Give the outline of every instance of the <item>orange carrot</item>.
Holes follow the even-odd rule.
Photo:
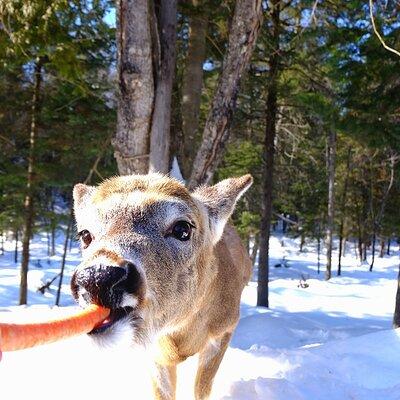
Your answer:
[[[94,327],[98,325],[107,318],[110,312],[108,309],[96,305],[92,305],[87,308],[75,314],[61,318],[40,323],[29,323],[25,324],[9,323],[0,323],[0,351],[11,351],[24,349],[43,344],[50,343],[76,335],[90,332]]]

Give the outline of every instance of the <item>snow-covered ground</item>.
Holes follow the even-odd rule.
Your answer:
[[[216,378],[212,399],[225,400],[381,400],[400,400],[400,330],[391,330],[399,257],[398,247],[392,249],[392,257],[377,258],[373,272],[368,272],[368,265],[360,265],[350,244],[343,262],[343,275],[327,282],[323,280],[323,257],[321,267],[322,273],[317,275],[317,258],[315,246],[307,243],[304,253],[298,253],[298,241],[287,237],[274,236],[271,241],[271,257],[270,310],[254,307],[256,299],[256,282],[251,282],[245,289],[242,299],[242,317]],[[151,399],[148,360],[144,351],[129,348],[127,339],[114,347],[102,349],[95,347],[87,336],[81,337],[34,349],[4,354],[0,367],[0,398],[10,400],[23,398],[38,400],[81,398],[93,398],[99,400],[114,398]],[[0,320],[35,320],[73,311],[74,304],[69,293],[69,280],[74,266],[79,262],[80,254],[76,247],[68,254],[66,272],[61,300],[62,308],[50,308],[54,303],[57,280],[45,295],[36,292],[36,288],[59,272],[62,249],[62,237],[58,238],[57,255],[48,260],[46,254],[46,237],[37,236],[33,242],[31,268],[29,275],[29,307],[18,307],[18,270],[13,261],[13,243],[6,243],[6,254],[0,257]],[[194,356],[180,366],[178,378],[178,400],[191,400],[196,361]],[[306,287],[299,287],[301,277]],[[272,267],[279,263],[286,266]]]

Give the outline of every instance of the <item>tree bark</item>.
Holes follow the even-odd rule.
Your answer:
[[[42,72],[43,60],[40,58],[36,61],[34,73],[34,87],[32,100],[31,113],[30,138],[28,161],[28,167],[26,193],[24,205],[24,213],[25,215],[23,229],[22,258],[20,276],[20,284],[19,303],[20,305],[27,304],[27,279],[30,254],[29,255],[30,243],[34,219],[34,183],[35,145],[38,127],[38,119],[40,108],[40,94],[42,78]]]
[[[159,6],[159,18],[153,18],[153,21],[156,25],[154,30],[153,44],[156,39],[160,44],[157,58],[157,51],[153,51],[155,60],[154,70],[156,85],[150,137],[150,155],[149,168],[150,172],[157,172],[168,173],[170,169],[170,159],[169,155],[171,112],[171,103],[176,55],[176,36],[177,14],[177,0],[161,0]]]
[[[199,119],[203,81],[203,65],[206,55],[206,45],[207,21],[206,16],[199,14],[201,5],[196,7],[196,11],[194,15],[189,18],[189,30],[188,47],[182,85],[182,102],[181,107],[183,139],[183,152],[181,162],[182,172],[185,179],[189,178],[196,153],[195,153],[201,137],[199,130]],[[192,0],[192,5],[195,6],[196,1]]]
[[[333,231],[334,225],[334,191],[335,169],[336,141],[336,133],[335,129],[331,128],[329,133],[328,144],[328,202],[327,225],[326,235],[327,255],[327,262],[325,274],[325,280],[329,280],[331,278],[332,262]]]
[[[148,0],[117,0],[117,45],[118,85],[119,89],[117,119],[117,128],[116,135],[112,143],[114,147],[119,173],[123,175],[138,173],[144,174],[148,172],[149,160],[149,138],[153,108],[154,92],[154,84],[152,58],[152,43],[150,29],[150,18]]]
[[[264,143],[264,164],[262,182],[262,203],[260,234],[260,241],[258,279],[257,304],[259,306],[269,307],[269,243],[272,212],[273,169],[274,163],[277,110],[277,97],[279,69],[279,60],[280,56],[279,51],[280,19],[280,0],[272,0],[271,4],[272,6],[271,18],[272,22],[272,54],[269,60],[269,78],[267,99],[266,106],[266,127]]]
[[[262,16],[262,0],[237,0],[228,42],[227,52],[224,58],[223,68],[206,122],[200,147],[195,158],[191,175],[187,186],[192,189],[197,185],[210,182],[217,166],[222,157],[224,145],[229,135],[229,128],[236,102],[241,77],[250,60],[260,28]]]

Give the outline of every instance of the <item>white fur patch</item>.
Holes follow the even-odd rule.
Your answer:
[[[213,243],[216,244],[221,238],[223,234],[224,229],[227,221],[227,219],[223,218],[217,220],[213,220],[213,226],[214,230],[213,235]]]
[[[90,335],[90,336],[96,344],[102,347],[123,346],[121,345],[130,346],[133,344],[133,338],[135,337],[135,333],[136,329],[129,323],[129,315],[127,317],[116,322],[109,328],[103,333]]]
[[[120,304],[120,307],[130,307],[135,308],[138,304],[138,299],[135,297],[124,292],[122,300]]]

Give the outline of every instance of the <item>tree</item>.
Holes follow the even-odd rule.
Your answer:
[[[169,152],[170,138],[171,102],[173,82],[175,67],[176,50],[177,0],[160,0],[159,12],[156,12],[157,17],[157,21],[156,25],[153,29],[154,35],[158,36],[157,41],[159,48],[155,47],[155,64],[154,66],[156,79],[154,105],[150,138],[149,170],[155,172],[159,171],[164,173],[168,173],[170,169],[170,156]]]
[[[152,54],[152,40],[150,26],[150,13],[148,0],[138,0],[134,1],[120,0],[117,3],[117,45],[118,97],[117,126],[116,134],[113,144],[119,173],[123,175],[135,173],[147,173],[149,162],[149,145],[150,141],[149,134],[151,130],[151,120],[154,101],[154,88]]]
[[[120,174],[137,173],[146,173],[148,169],[169,172],[168,153],[171,97],[175,40],[176,2],[160,1],[160,19],[156,19],[157,7],[153,8],[153,2],[142,1],[132,2],[121,0],[118,4],[118,66],[119,98],[117,132],[113,144]],[[234,13],[224,65],[208,116],[201,145],[196,157],[188,184],[192,188],[201,183],[207,183],[211,178],[222,155],[221,149],[228,136],[228,129],[234,108],[241,76],[249,61],[257,36],[260,25],[261,11],[261,0],[256,0],[237,1]],[[165,68],[158,66],[159,54],[163,55],[160,60],[165,62]]]
[[[395,304],[395,308],[393,320],[393,326],[396,330],[396,328],[400,328],[400,268],[399,266],[399,270],[397,282],[397,287]]]
[[[32,234],[32,228],[34,220],[34,183],[35,153],[35,148],[38,126],[38,121],[40,110],[40,101],[42,77],[43,59],[39,57],[35,62],[34,73],[34,85],[32,98],[29,149],[26,193],[24,207],[25,205],[25,216],[23,230],[22,255],[20,281],[20,285],[19,304],[27,304],[27,280],[29,261],[30,256],[29,251],[30,245],[30,241]]]
[[[124,175],[134,173],[146,173],[150,170],[166,173],[170,170],[169,154],[172,86],[175,67],[175,53],[177,6],[177,0],[168,1],[164,0],[156,2],[145,0],[132,1],[120,0],[117,5],[118,15],[117,21],[118,29],[117,39],[118,53],[118,83],[119,89],[116,137],[113,142],[119,172]]]
[[[6,201],[1,203],[1,208],[6,207],[6,218],[7,228],[12,228],[17,238],[21,225],[23,226],[20,298],[21,305],[27,303],[27,276],[29,264],[29,250],[31,236],[44,225],[45,208],[52,203],[43,195],[50,186],[55,196],[61,197],[65,185],[69,180],[68,189],[79,174],[79,170],[76,165],[85,165],[85,154],[94,148],[90,145],[82,146],[76,136],[78,129],[67,130],[78,120],[88,139],[94,127],[86,128],[83,119],[84,112],[74,107],[82,107],[86,100],[93,109],[101,103],[105,105],[106,99],[94,100],[96,88],[103,88],[104,84],[98,84],[101,80],[100,71],[107,59],[110,42],[110,31],[102,20],[108,3],[101,1],[94,4],[82,0],[73,4],[62,2],[47,2],[34,0],[21,7],[21,1],[0,2],[1,14],[4,18],[0,40],[1,62],[7,76],[20,76],[19,89],[4,101],[11,102],[21,91],[25,99],[31,97],[30,108],[20,107],[20,118],[8,119],[8,111],[0,117],[0,127],[6,126],[5,137],[12,149],[1,161],[0,190]],[[12,192],[16,190],[24,195],[23,221],[17,217],[21,212],[20,199]],[[96,116],[97,125],[101,125],[104,112],[99,112],[100,116]],[[59,185],[58,190],[52,188],[54,181]],[[28,129],[29,142],[20,132],[26,135]],[[3,171],[10,171],[12,176],[6,176]],[[72,153],[64,152],[68,148],[72,149]],[[28,173],[22,175],[24,168]],[[54,166],[55,159],[59,168]],[[94,96],[88,101],[88,96]]]
[[[200,142],[201,137],[200,126],[200,112],[201,96],[203,85],[203,65],[206,55],[206,36],[208,23],[206,12],[200,12],[205,6],[204,2],[198,5],[196,0],[191,1],[193,8],[192,14],[188,18],[189,31],[188,35],[187,52],[182,81],[182,92],[181,109],[182,123],[183,145],[183,155],[181,158],[181,166],[184,177],[189,178],[191,172],[193,159],[195,158],[197,147]]]
[[[262,191],[262,207],[259,245],[260,249],[259,260],[258,285],[257,305],[262,306],[269,307],[269,295],[268,291],[269,271],[269,240],[271,227],[272,205],[273,176],[275,147],[275,142],[277,115],[277,90],[279,74],[280,50],[280,37],[281,24],[280,17],[281,7],[280,0],[275,0],[271,1],[272,8],[271,12],[272,30],[272,53],[269,60],[269,70],[266,106],[266,122],[264,146],[264,161]]]
[[[193,164],[192,172],[188,182],[188,187],[193,188],[200,184],[206,184],[210,182],[223,155],[224,145],[229,136],[229,129],[232,119],[232,115],[236,105],[236,101],[241,77],[249,63],[261,25],[262,9],[262,2],[258,0],[237,0],[235,6],[235,10],[231,26],[227,48],[223,63],[223,67],[206,121],[200,146]]]
[[[328,136],[327,162],[328,176],[328,191],[327,224],[326,236],[327,252],[327,261],[325,275],[325,280],[329,280],[331,278],[332,264],[333,230],[334,230],[334,217],[335,211],[334,204],[335,192],[334,188],[335,182],[336,144],[336,132],[334,127],[331,127]]]

